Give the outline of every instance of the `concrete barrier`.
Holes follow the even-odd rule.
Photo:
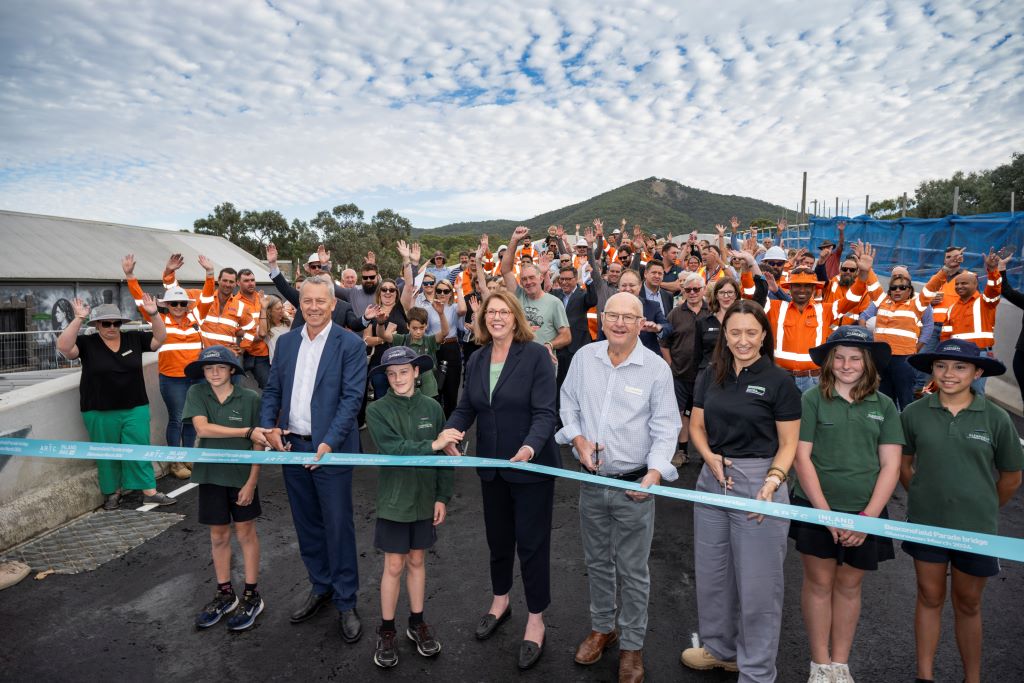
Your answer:
[[[0,551],[56,528],[101,505],[103,498],[98,487],[95,464],[88,461],[25,458],[0,455]],[[79,406],[80,371],[0,395],[0,435],[21,437],[88,441]],[[156,354],[146,354],[143,368],[151,410],[151,443],[165,445],[166,410],[159,394]],[[155,463],[157,477],[164,475],[164,466]]]

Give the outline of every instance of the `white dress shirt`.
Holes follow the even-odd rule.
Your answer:
[[[302,435],[311,435],[311,405],[317,372],[324,348],[332,327],[329,323],[313,340],[309,339],[306,324],[301,329],[301,342],[294,373],[289,411],[289,423],[288,428],[291,433]]]

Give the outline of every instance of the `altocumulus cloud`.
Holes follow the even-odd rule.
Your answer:
[[[490,3],[398,2],[75,2],[69,0],[0,5],[0,207],[149,224],[185,224],[225,199],[247,208],[325,207],[365,195],[402,210],[421,227],[470,218],[525,217],[638,178],[656,175],[716,191],[747,194],[794,206],[800,170],[808,170],[822,195],[879,196],[912,189],[919,179],[1004,163],[1021,142],[1024,15],[1007,2],[786,2],[591,3],[585,1]]]

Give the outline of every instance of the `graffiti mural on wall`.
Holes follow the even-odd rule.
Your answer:
[[[59,332],[67,327],[74,316],[71,301],[78,296],[92,307],[105,303],[116,303],[128,317],[136,319],[140,317],[126,287],[119,284],[69,285],[41,285],[33,287],[24,286],[0,285],[0,300],[25,303],[31,302],[28,312],[27,331],[52,331]]]

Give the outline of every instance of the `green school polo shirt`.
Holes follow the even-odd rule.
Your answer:
[[[436,369],[437,361],[436,354],[438,346],[436,339],[433,335],[424,335],[418,344],[414,342],[410,334],[394,333],[392,346],[407,346],[420,355],[428,355],[432,360]],[[419,391],[426,397],[437,397],[438,391],[435,369],[421,371]]]
[[[182,416],[182,420],[190,420],[196,416],[205,416],[211,424],[235,428],[246,428],[258,426],[260,398],[255,391],[234,385],[232,392],[224,402],[220,403],[209,384],[202,382],[189,387]],[[214,484],[241,489],[249,479],[251,464],[217,463],[194,463],[191,482],[201,484]],[[199,438],[198,448],[245,450],[252,450],[252,442],[243,436],[224,438]]]
[[[908,494],[908,517],[911,522],[992,534],[997,533],[998,517],[997,471],[1014,472],[1024,468],[1024,451],[1008,413],[978,393],[971,404],[954,416],[941,404],[938,394],[934,394],[914,402],[903,411],[902,418],[906,440],[904,455],[915,455],[915,471]]]
[[[878,450],[880,444],[905,444],[904,436],[899,413],[891,399],[877,392],[856,403],[851,403],[838,394],[831,400],[824,399],[817,385],[803,394],[800,440],[814,443],[811,456],[823,493],[831,509],[844,512],[856,513],[862,511],[870,501],[880,469]],[[794,487],[794,494],[807,499],[806,495],[797,480]]]

